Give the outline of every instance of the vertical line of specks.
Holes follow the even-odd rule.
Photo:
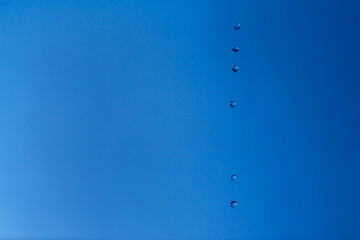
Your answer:
[[[238,205],[237,201],[232,201],[231,200],[230,205],[232,208],[236,208]],[[235,23],[234,25],[234,29],[237,30],[239,30],[241,28],[241,24],[239,23]],[[239,69],[238,65],[233,65],[232,67],[232,71],[235,72],[237,72]],[[235,53],[239,51],[239,47],[237,46],[233,46],[232,49],[233,52]],[[232,100],[230,102],[230,107],[233,108],[236,106],[236,102]],[[230,178],[233,181],[235,181],[237,177],[236,176],[234,173]]]

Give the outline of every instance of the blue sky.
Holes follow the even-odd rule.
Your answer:
[[[38,1],[1,1],[0,9],[0,238],[107,238],[130,239],[299,239],[360,238],[360,126],[360,69],[360,31],[359,5],[354,1],[315,1]],[[233,209],[228,206],[233,199],[239,202],[238,208]],[[239,31],[232,29],[235,22],[243,23]],[[237,73],[230,71],[233,64],[240,66]],[[231,100],[238,102],[235,108],[228,107]],[[229,181],[232,174],[237,174],[237,182]],[[232,46],[239,46],[239,53],[232,52]]]

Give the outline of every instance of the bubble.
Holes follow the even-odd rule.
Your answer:
[[[240,29],[241,25],[240,23],[235,23],[234,26],[235,31],[236,30]]]
[[[231,175],[230,179],[233,181],[235,181],[237,179],[236,175]]]
[[[236,106],[237,105],[235,101],[230,101],[230,107],[232,108]]]
[[[230,204],[230,205],[232,208],[236,208],[238,205],[239,204],[235,201],[232,201]]]
[[[233,52],[238,52],[239,51],[239,47],[235,46],[233,46],[232,49]]]
[[[232,67],[232,71],[235,72],[237,72],[239,68],[237,65],[233,65]]]

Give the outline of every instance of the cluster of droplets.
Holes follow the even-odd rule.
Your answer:
[[[237,201],[231,201],[230,203],[230,207],[235,208],[239,205],[238,204]],[[234,25],[234,29],[237,30],[239,30],[241,28],[241,24],[239,23],[235,23]],[[235,72],[236,72],[240,69],[239,68],[237,65],[233,65],[232,67],[232,71]],[[232,51],[236,53],[237,52],[239,51],[239,47],[235,46],[233,46],[232,49]],[[233,108],[237,105],[235,101],[230,101],[230,107]],[[231,175],[230,178],[231,181],[235,181],[237,179],[236,175]]]
[[[236,208],[238,205],[237,201],[232,201],[231,200],[230,205],[232,208]],[[231,181],[236,181],[237,177],[236,175],[231,175],[230,178]]]
[[[239,23],[235,23],[233,27],[234,27],[235,30],[239,30],[241,28],[241,24]],[[239,68],[237,65],[233,65],[232,67],[232,71],[235,72],[236,72],[240,69]],[[238,46],[233,46],[232,49],[233,52],[238,52],[240,50]],[[236,106],[236,102],[235,101],[231,101],[230,103],[230,107],[232,108]]]

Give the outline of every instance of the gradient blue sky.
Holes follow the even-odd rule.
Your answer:
[[[360,15],[360,5],[354,1],[283,1],[0,1],[0,238],[37,238],[214,239],[330,239],[360,239]],[[235,210],[228,206],[233,199],[240,203]],[[236,22],[242,23],[242,28],[236,32],[232,26]],[[237,108],[229,108],[229,100],[237,100]],[[239,71],[234,73],[230,70],[233,64],[239,64]],[[238,174],[236,183],[229,180],[230,174]],[[230,50],[235,44],[241,48],[237,54]]]

